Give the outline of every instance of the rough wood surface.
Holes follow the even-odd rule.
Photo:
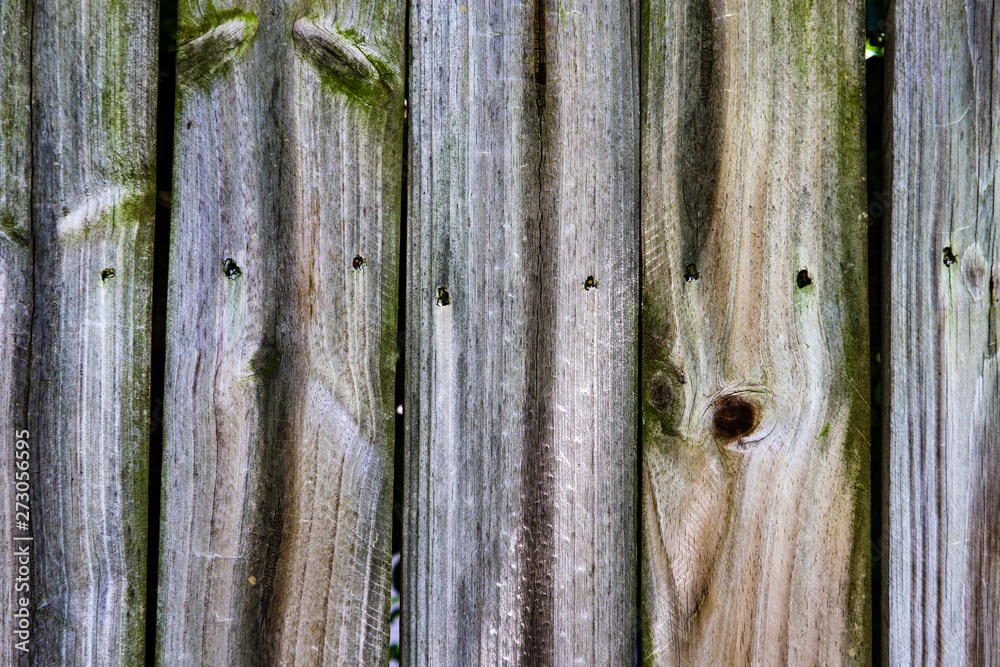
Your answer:
[[[603,3],[476,1],[461,3],[418,1],[411,4],[410,143],[406,364],[407,504],[404,550],[403,660],[408,665],[627,665],[633,656],[638,240],[638,98],[637,7],[625,0]]]
[[[866,296],[862,84],[862,2],[824,3],[648,0],[642,40],[643,136],[642,503],[643,658],[648,665],[846,664],[870,662],[868,503],[869,370]]]
[[[24,75],[30,65],[31,175],[24,139],[24,84],[3,87],[3,190],[17,193],[5,201],[3,214],[4,280],[4,344],[28,345],[22,329],[24,309],[33,304],[30,338],[30,380],[27,427],[33,447],[31,506],[33,627],[28,660],[35,665],[141,665],[144,653],[152,240],[155,188],[154,183],[157,2],[144,0],[127,3],[99,0],[88,3],[42,0],[32,3],[2,3],[3,77]],[[29,286],[18,273],[29,247],[35,269]],[[5,383],[22,379],[23,348],[17,348],[14,375],[1,371]],[[20,42],[29,26],[18,4],[30,7],[30,57]],[[7,415],[2,422],[6,439],[15,434]],[[16,167],[7,172],[9,149]],[[23,214],[30,196],[30,219]],[[18,61],[8,70],[8,56]]]
[[[892,211],[885,245],[888,291],[885,443],[888,450],[888,508],[889,564],[887,572],[888,657],[891,664],[1000,665],[1000,406],[998,402],[996,258],[997,238],[996,178],[1000,145],[996,129],[1000,114],[997,44],[999,15],[991,3],[951,0],[929,3],[897,0],[889,39],[891,106]]]
[[[178,93],[168,311],[163,500],[158,655],[163,664],[264,665],[383,664],[388,643],[393,408],[403,113],[403,3],[362,1],[273,3],[262,0],[242,4],[182,2],[179,11]]]
[[[31,11],[25,2],[0,2],[0,164],[0,436],[3,444],[0,448],[0,517],[0,570],[7,580],[0,589],[0,617],[4,630],[0,635],[0,664],[17,665],[19,657],[28,658],[14,646],[24,639],[15,635],[19,599],[32,591],[22,589],[28,572],[19,573],[19,553],[30,540],[31,531],[17,528],[17,511],[25,511],[23,505],[30,497],[32,463],[30,446],[18,455],[17,441],[31,443],[27,419],[28,376],[32,306],[31,183],[30,84]],[[29,496],[19,496],[17,484],[26,482],[29,488],[20,490]]]

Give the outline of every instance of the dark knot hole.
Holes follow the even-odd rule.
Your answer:
[[[726,438],[735,439],[748,434],[755,428],[757,420],[756,408],[752,402],[740,396],[730,396],[721,400],[717,405],[713,419],[713,426],[718,435]]]

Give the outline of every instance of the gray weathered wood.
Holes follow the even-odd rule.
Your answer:
[[[29,530],[17,529],[15,511],[26,511],[15,504],[26,499],[18,495],[17,482],[31,482],[30,469],[34,468],[29,458],[17,459],[18,432],[26,444],[27,416],[29,349],[32,306],[31,186],[30,109],[30,7],[24,2],[0,2],[0,429],[3,445],[0,449],[0,517],[0,569],[6,580],[0,591],[0,616],[4,630],[0,635],[0,664],[14,665],[23,653],[14,646],[25,639],[16,635],[15,614],[21,607],[18,602],[24,596],[25,572],[20,573],[17,553],[28,540],[13,540],[32,536]],[[19,456],[30,457],[32,451],[28,448]]]
[[[896,1],[888,52],[890,56],[892,207],[885,248],[888,295],[885,377],[889,560],[887,575],[888,628],[885,633],[890,664],[1000,665],[1000,418],[998,401],[996,260],[997,236],[996,179],[1000,149],[1000,80],[997,73],[997,30],[1000,17],[991,3],[951,0],[929,3]]]
[[[278,3],[256,0],[236,6],[182,2],[179,15],[178,90],[168,311],[161,575],[158,654],[164,664],[264,665],[383,664],[388,642],[393,407],[403,112],[403,4],[394,0]]]
[[[642,336],[643,353],[642,588],[644,661],[660,665],[837,664],[870,662],[868,471],[869,394],[865,254],[861,1],[823,3],[651,0],[643,20],[642,220],[644,276]]]
[[[638,241],[638,152],[637,7],[627,0],[602,3],[485,1],[445,3],[419,0],[411,4],[411,137],[406,358],[407,504],[404,548],[403,659],[408,665],[629,664],[633,653]]]
[[[158,3],[154,0],[72,2],[64,0],[39,0],[33,4],[30,64],[32,159],[30,194],[32,205],[30,222],[22,218],[4,232],[7,239],[32,237],[34,270],[31,288],[17,300],[34,303],[30,343],[29,432],[34,446],[32,508],[34,542],[32,596],[34,608],[30,661],[37,665],[134,665],[143,662],[145,624],[150,335],[154,198],[156,55]],[[4,18],[3,32],[25,30]],[[24,187],[22,178],[11,184],[4,174],[2,187]]]

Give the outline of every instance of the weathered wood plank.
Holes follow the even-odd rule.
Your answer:
[[[17,493],[31,494],[31,441],[27,418],[28,377],[32,305],[31,184],[30,83],[30,38],[31,12],[27,3],[2,2],[0,6],[0,166],[0,429],[3,445],[0,449],[0,471],[3,481],[0,497],[2,522],[0,526],[0,570],[8,579],[0,591],[0,618],[5,629],[0,635],[0,664],[15,665],[26,654],[14,644],[28,650],[31,627],[19,627],[18,622],[30,623],[31,605],[19,603],[30,601],[30,563],[22,571],[19,556],[28,541],[19,538],[31,537],[30,529],[18,528],[17,503],[26,499]]]
[[[637,8],[626,0],[605,3],[474,1],[464,3],[414,2],[411,7],[411,137],[406,361],[407,522],[404,534],[403,658],[409,665],[628,664],[633,654],[638,241],[638,152]]]
[[[355,1],[276,4],[258,0],[235,5],[182,2],[179,11],[178,91],[165,387],[164,508],[158,654],[163,664],[382,664],[387,647],[394,370],[403,115],[403,3]]]
[[[792,0],[750,4],[726,0],[650,1],[643,20],[643,333],[642,597],[644,662],[663,665],[834,664],[869,662],[868,435],[869,423],[862,96],[862,15],[860,2],[811,3]]]
[[[149,387],[152,247],[155,191],[155,111],[158,3],[152,0],[134,2],[39,0],[33,6],[31,43],[32,209],[30,228],[34,262],[29,403],[29,430],[35,449],[33,507],[34,549],[32,598],[35,606],[31,658],[35,665],[140,665],[144,656],[149,415]]]
[[[889,35],[891,123],[887,138],[891,148],[892,196],[891,221],[885,239],[886,284],[888,288],[885,444],[888,449],[888,658],[892,664],[986,665],[1000,663],[1000,452],[997,351],[996,264],[997,233],[996,182],[1000,141],[995,129],[1000,118],[1000,79],[997,72],[997,13],[991,3],[957,0],[923,3],[896,1]]]

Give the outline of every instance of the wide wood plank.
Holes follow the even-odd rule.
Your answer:
[[[997,234],[996,178],[1000,145],[995,128],[1000,120],[1000,80],[997,73],[997,30],[1000,17],[992,4],[960,0],[920,3],[909,0],[894,3],[888,50],[891,66],[891,124],[888,136],[892,178],[891,219],[885,241],[886,282],[888,290],[885,442],[888,450],[888,485],[887,656],[891,664],[987,665],[1000,663],[1000,407],[998,401],[996,260]]]
[[[841,664],[869,662],[868,428],[869,419],[862,93],[862,2],[736,2],[732,0],[650,1],[643,20],[642,232],[644,269],[642,331],[642,597],[644,662],[658,665]]]
[[[633,655],[638,233],[638,153],[637,7],[626,0],[604,3],[477,1],[463,3],[415,2],[411,5],[411,137],[406,359],[407,503],[404,549],[403,659],[409,665],[628,664]]]
[[[382,664],[388,645],[393,406],[403,114],[403,4],[361,1],[272,3],[261,0],[239,4],[182,2],[179,11],[178,89],[165,386],[164,491],[158,653],[163,664],[265,665]]]
[[[37,665],[140,665],[144,656],[148,478],[150,333],[155,182],[155,118],[158,4],[155,0],[74,2],[67,0],[40,0],[33,5],[31,45],[32,201],[33,277],[29,430],[35,449],[33,502],[34,551],[32,596],[35,606],[31,659]]]

